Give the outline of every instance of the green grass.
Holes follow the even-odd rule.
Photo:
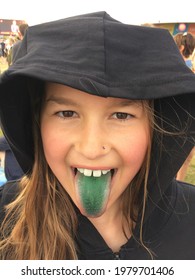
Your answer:
[[[195,154],[191,161],[189,168],[188,166],[187,174],[185,178],[185,181],[191,184],[194,184],[195,186]]]

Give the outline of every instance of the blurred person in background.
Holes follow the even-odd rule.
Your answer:
[[[0,187],[6,183],[7,181],[6,177],[5,176],[4,168],[5,156],[5,151],[0,151]]]
[[[15,42],[15,41],[13,37],[9,37],[6,41],[5,43],[6,45],[5,49],[6,53],[6,57],[8,65],[9,67],[12,63],[12,48]]]
[[[0,42],[1,48],[2,56],[5,57],[5,42],[3,40]]]
[[[14,63],[15,62],[17,57],[17,53],[19,49],[24,36],[26,31],[28,27],[28,24],[24,23],[26,24],[23,24],[19,25],[18,37],[19,39],[20,40],[16,41],[12,48],[12,63]]]
[[[192,70],[193,70],[192,55],[195,48],[195,37],[190,33],[184,32],[186,33],[179,33],[174,36],[174,39],[184,60],[187,66]]]
[[[5,137],[1,135],[0,140],[0,154],[1,166],[4,170],[5,176],[7,181],[16,180],[21,178],[23,174],[23,172],[16,159]]]
[[[192,56],[194,52],[195,46],[195,37],[190,33],[184,32],[186,33],[179,33],[174,36],[174,39],[184,60],[187,66],[194,72],[195,72],[195,70],[193,66],[193,60]],[[177,180],[184,181],[187,173],[187,171],[192,159],[195,154],[195,149],[194,147],[185,161],[183,165],[180,169],[177,175]]]
[[[19,28],[17,24],[16,20],[13,20],[11,26],[11,31],[14,35],[18,32]]]

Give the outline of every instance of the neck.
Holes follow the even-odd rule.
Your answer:
[[[121,246],[125,244],[130,237],[131,236],[130,231],[130,226],[124,220],[122,210],[110,213],[106,211],[103,215],[97,218],[89,218],[89,219],[94,226],[101,235],[106,243],[111,248],[113,252],[117,252],[120,250]]]

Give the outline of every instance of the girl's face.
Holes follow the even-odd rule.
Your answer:
[[[145,157],[149,143],[150,129],[146,111],[141,102],[117,98],[105,98],[91,95],[82,91],[66,86],[52,83],[48,83],[46,87],[46,95],[41,114],[41,132],[45,156],[48,163],[53,172],[81,212],[83,214],[89,217],[96,217],[100,216],[104,213],[113,213],[119,211],[121,196],[141,167]]]

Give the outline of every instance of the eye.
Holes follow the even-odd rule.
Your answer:
[[[61,112],[57,112],[56,115],[62,118],[72,118],[77,117],[77,113],[73,111],[59,111]]]
[[[113,116],[114,119],[125,120],[127,120],[134,117],[133,115],[126,113],[120,112],[116,112],[118,113],[114,113]]]

